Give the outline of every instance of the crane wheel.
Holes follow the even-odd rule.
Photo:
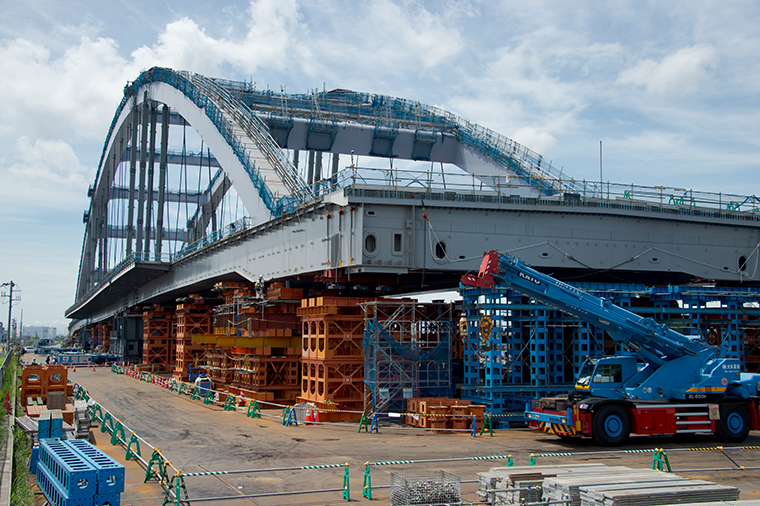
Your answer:
[[[630,420],[628,412],[624,407],[618,404],[605,404],[595,414],[593,418],[592,436],[595,443],[601,446],[617,446],[623,444],[628,438],[630,434]]]
[[[750,429],[748,412],[744,406],[740,404],[727,404],[720,407],[720,418],[716,423],[715,435],[720,441],[731,443],[736,443],[744,441],[748,435]]]

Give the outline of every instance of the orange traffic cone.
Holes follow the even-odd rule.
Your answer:
[[[92,368],[93,373],[94,372],[96,372],[96,370],[94,366]]]
[[[314,416],[313,416],[315,424],[316,423],[321,423],[320,417],[320,413],[319,409],[315,409],[314,412]]]
[[[313,414],[311,409],[307,409],[304,421],[305,426],[306,425],[310,425],[314,420]]]
[[[72,369],[72,372],[76,372],[76,366],[74,365]]]

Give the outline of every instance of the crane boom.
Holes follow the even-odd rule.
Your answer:
[[[512,256],[493,251],[485,253],[478,276],[467,275],[461,279],[465,286],[489,287],[494,285],[507,286],[520,293],[566,313],[605,331],[617,342],[623,345],[649,363],[659,366],[666,361],[686,355],[696,356],[705,361],[718,355],[718,350],[697,339],[681,334],[650,318],[645,318],[614,304],[610,301],[594,296],[568,284],[539,272]]]

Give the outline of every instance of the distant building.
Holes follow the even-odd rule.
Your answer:
[[[54,340],[57,334],[57,330],[55,327],[39,326],[25,326],[23,330],[23,337],[29,337],[33,339],[47,339],[51,341]]]

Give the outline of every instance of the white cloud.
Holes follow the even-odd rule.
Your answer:
[[[286,68],[294,56],[302,52],[295,36],[302,28],[298,22],[299,16],[295,0],[260,0],[250,4],[248,31],[244,38],[237,40],[210,37],[194,20],[186,17],[170,23],[160,35],[156,44],[141,47],[132,52],[131,56],[137,67],[145,69],[155,66],[163,66],[196,72],[211,76],[220,76],[220,70],[224,64],[229,64],[244,74],[256,72],[262,66],[273,68]]]
[[[300,57],[295,63],[308,77],[318,79],[317,83],[327,79],[337,82],[339,86],[383,93],[408,92],[412,84],[426,79],[429,87],[432,80],[452,79],[452,64],[458,65],[467,44],[459,30],[459,19],[454,15],[459,11],[445,9],[442,13],[435,12],[419,2],[394,2],[390,0],[378,0],[371,2],[322,3],[302,9],[310,18],[309,28],[298,33],[299,49],[308,48],[308,52],[302,50]]]
[[[534,127],[529,127],[518,128],[511,136],[514,140],[540,154],[548,153],[555,145],[557,141],[555,137],[546,131],[540,131]]]
[[[118,56],[116,43],[110,39],[100,38],[93,40],[84,36],[58,59],[52,59],[48,48],[24,39],[17,39],[0,42],[0,89],[4,89],[4,104],[3,113],[0,117],[0,135],[6,135],[11,132],[21,130],[34,137],[50,138],[99,137],[110,120],[126,80],[128,69],[124,60]]]
[[[74,190],[79,193],[91,183],[94,176],[95,171],[82,165],[71,146],[60,140],[49,141],[37,139],[33,144],[28,137],[20,137],[16,143],[16,151],[21,161],[8,168],[9,173],[15,176],[37,189],[41,187],[52,187],[58,190]]]
[[[710,45],[697,45],[683,48],[672,54],[666,55],[660,62],[650,59],[639,61],[636,65],[621,72],[617,80],[617,84],[631,84],[645,87],[648,93],[653,94],[666,95],[694,90],[709,77],[710,73],[715,69],[719,61],[718,51]]]

